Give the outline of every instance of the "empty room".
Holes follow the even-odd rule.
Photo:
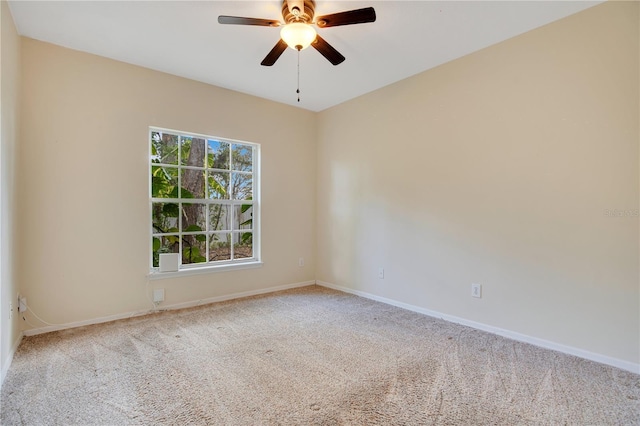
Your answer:
[[[636,1],[332,1],[314,0],[200,1],[1,1],[0,17],[0,423],[4,425],[276,425],[556,425],[640,425],[640,4]]]

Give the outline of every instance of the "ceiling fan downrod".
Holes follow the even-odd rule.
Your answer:
[[[297,97],[297,101],[299,104],[300,100],[300,50],[302,49],[296,49],[298,50],[297,55],[297,91],[296,89]]]

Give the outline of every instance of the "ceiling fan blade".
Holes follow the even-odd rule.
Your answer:
[[[266,66],[272,66],[278,59],[288,46],[281,38],[271,51],[266,56],[261,63],[261,65]]]
[[[317,35],[315,40],[313,41],[311,45],[335,66],[341,63],[345,60],[345,57],[341,54],[321,37]]]
[[[321,16],[316,18],[317,25],[322,28],[329,27],[364,23],[375,22],[376,18],[376,14],[373,7],[358,9]]]
[[[264,26],[275,27],[279,26],[281,22],[274,20],[263,19],[255,18],[241,17],[220,15],[218,18],[218,23],[221,24],[244,25]]]

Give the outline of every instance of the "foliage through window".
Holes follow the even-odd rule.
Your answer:
[[[150,151],[152,242],[151,264],[153,268],[158,268],[160,253],[180,253],[182,267],[218,265],[258,260],[257,232],[258,208],[256,202],[258,145],[249,143],[151,128],[150,133]]]

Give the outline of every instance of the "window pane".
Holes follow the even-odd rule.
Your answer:
[[[230,230],[229,219],[230,217],[231,205],[209,204],[209,216],[210,220],[209,227],[209,231],[217,231]]]
[[[172,203],[152,203],[152,233],[169,233],[178,232],[178,212],[179,214],[178,204]]]
[[[231,260],[230,247],[230,243],[231,235],[228,233],[224,233],[222,234],[212,234],[210,237],[209,260],[212,261]]]
[[[178,168],[152,166],[152,198],[178,198]]]
[[[229,173],[219,172],[209,172],[207,180],[208,192],[208,198],[213,199],[229,199],[228,189],[229,185]]]
[[[177,165],[177,158],[178,136],[171,134],[159,132],[151,132],[151,154],[152,162],[166,164]]]
[[[243,171],[248,172],[252,172],[252,147],[246,145],[234,144],[233,147],[233,170]]]
[[[178,253],[179,249],[179,237],[176,235],[170,235],[172,236],[152,237],[153,255],[153,266],[158,268],[159,264],[159,254],[164,253]]]
[[[206,262],[206,243],[207,239],[205,234],[199,235],[186,235],[182,237],[182,264],[188,264],[201,263]]]
[[[182,232],[197,232],[206,230],[206,205],[202,204],[182,204]]]
[[[204,180],[205,174],[204,170],[184,169],[181,172],[181,189],[180,198],[190,198],[203,199],[205,194],[205,182]]]
[[[249,204],[243,204],[234,206],[235,212],[233,218],[233,230],[246,229],[252,229],[253,225],[253,205]]]
[[[252,175],[243,174],[239,173],[232,173],[232,183],[233,199],[240,200],[252,200]]]
[[[243,233],[233,233],[234,245],[234,259],[244,258],[248,258],[253,257],[252,237],[252,233],[248,232]]]
[[[204,139],[194,138],[186,136],[180,137],[181,147],[181,164],[185,166],[201,167],[205,168],[205,143]]]
[[[225,169],[229,170],[229,143],[212,140],[207,140],[207,168]]]

